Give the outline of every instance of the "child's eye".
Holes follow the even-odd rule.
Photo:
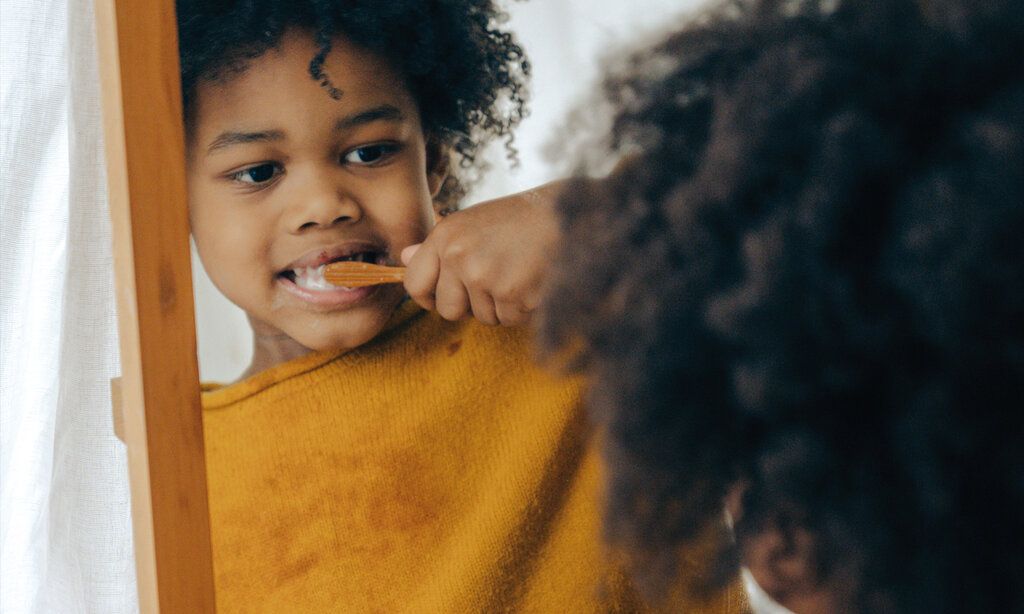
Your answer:
[[[370,166],[381,163],[387,159],[398,150],[398,146],[393,144],[376,144],[356,148],[346,153],[343,157],[343,162],[361,165]]]
[[[231,174],[229,178],[242,184],[256,185],[265,184],[278,176],[282,171],[279,165],[272,163],[264,163],[246,168]]]

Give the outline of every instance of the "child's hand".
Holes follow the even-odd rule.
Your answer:
[[[528,323],[540,300],[541,289],[559,234],[558,223],[553,211],[555,198],[563,182],[554,182],[528,191],[486,202],[446,216],[436,226],[423,243],[407,247],[401,254],[402,263],[406,264],[405,286],[410,296],[424,308],[435,310],[446,319],[455,321],[471,314],[485,324],[519,325]]]

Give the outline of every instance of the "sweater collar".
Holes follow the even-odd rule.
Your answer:
[[[201,383],[203,409],[214,409],[232,404],[261,391],[278,382],[309,372],[343,356],[357,351],[369,344],[375,343],[412,320],[426,312],[408,297],[395,311],[377,336],[367,344],[356,348],[311,353],[273,367],[232,384],[208,383]]]

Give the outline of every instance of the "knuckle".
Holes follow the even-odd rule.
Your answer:
[[[498,315],[502,324],[508,326],[516,326],[528,323],[530,319],[530,312],[523,309],[521,305],[517,303],[500,303],[498,311]]]
[[[456,240],[447,243],[443,248],[441,255],[443,260],[447,263],[453,263],[458,264],[464,262],[471,252],[465,242]]]
[[[492,294],[495,298],[497,300],[509,305],[513,309],[517,308],[522,293],[518,286],[508,284],[504,284],[494,289]]]
[[[479,287],[486,284],[490,277],[490,273],[487,266],[477,261],[467,262],[464,268],[463,278],[466,283],[475,287]]]

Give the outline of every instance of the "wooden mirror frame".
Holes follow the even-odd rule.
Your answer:
[[[184,129],[182,116],[176,18],[173,0],[97,0],[95,5],[119,328],[122,377],[113,383],[115,420],[128,451],[134,545],[140,610],[143,614],[202,614],[215,612],[215,601],[189,244]]]

